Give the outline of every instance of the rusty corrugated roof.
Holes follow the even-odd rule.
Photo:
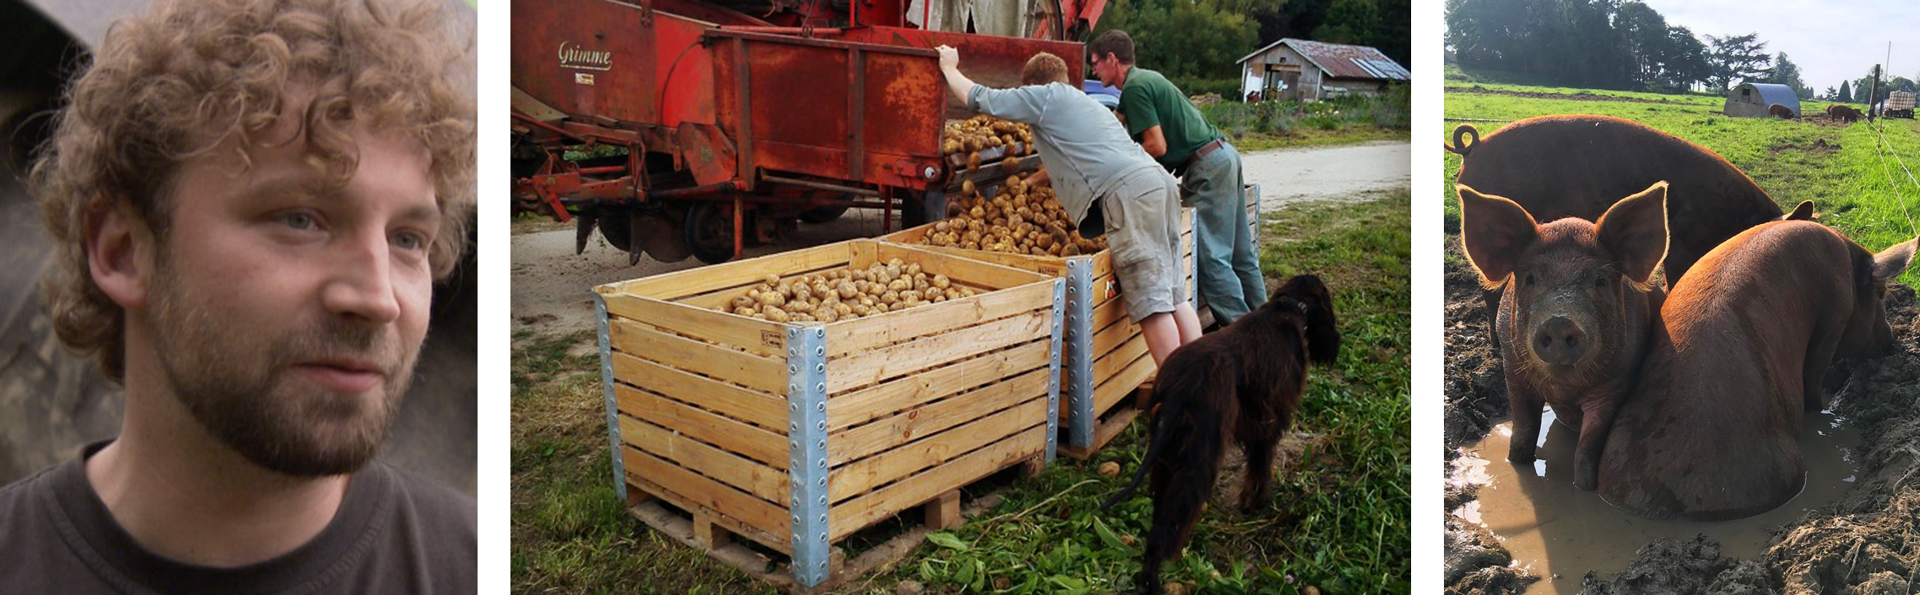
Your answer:
[[[1291,38],[1285,38],[1268,45],[1241,59],[1242,63],[1281,44],[1286,44],[1332,77],[1404,81],[1411,80],[1409,71],[1373,47],[1322,42]]]

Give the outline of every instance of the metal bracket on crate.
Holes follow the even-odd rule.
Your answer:
[[[1068,260],[1065,282],[1065,327],[1063,338],[1066,356],[1066,372],[1071,384],[1067,389],[1071,417],[1068,430],[1068,447],[1076,449],[1087,449],[1092,447],[1096,412],[1094,413],[1091,342],[1091,305],[1093,297],[1092,278],[1092,258],[1074,258]]]
[[[1056,455],[1057,443],[1059,402],[1061,390],[1061,377],[1063,337],[1063,327],[1065,304],[1065,279],[1053,279],[1052,328],[1050,343],[1049,376],[1046,432],[1045,461],[1048,465],[1052,464]]]
[[[805,587],[817,586],[828,578],[829,568],[827,458],[826,452],[827,428],[825,372],[826,354],[824,328],[819,326],[808,327],[788,326],[786,332],[788,372],[789,428],[790,453],[792,566],[796,580]]]
[[[1252,228],[1252,243],[1257,256],[1261,246],[1262,225],[1261,225],[1263,214],[1260,207],[1261,197],[1261,189],[1259,184],[1248,184],[1243,187],[1244,199],[1252,205],[1253,215],[1249,223]]]
[[[623,460],[621,454],[621,441],[618,422],[618,407],[614,386],[615,378],[611,360],[611,353],[609,316],[604,296],[594,292],[594,301],[596,310],[598,343],[601,367],[603,393],[609,437],[612,468],[615,490],[620,502],[625,503],[628,496]]]
[[[1186,275],[1189,305],[1195,308],[1199,308],[1198,297],[1198,286],[1200,282],[1201,266],[1200,250],[1198,246],[1199,232],[1196,225],[1189,225],[1193,230],[1192,238],[1195,244],[1190,261],[1190,274]],[[1197,215],[1193,212],[1188,212],[1189,221],[1196,223]]]

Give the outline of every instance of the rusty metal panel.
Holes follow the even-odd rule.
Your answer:
[[[722,19],[731,23],[761,24],[758,20],[694,3],[659,0],[652,9],[610,0],[546,0],[512,2],[511,85],[541,102],[570,115],[606,118],[623,122],[672,127],[684,122],[714,124],[712,97],[712,67],[707,49],[700,45],[701,34],[716,25],[704,19]]]
[[[655,51],[654,26],[672,26],[661,21],[650,25],[642,19],[647,13],[636,7],[604,0],[557,0],[537,2],[512,2],[511,71],[512,84],[542,102],[568,114],[597,116],[633,122],[655,122],[658,117],[654,80],[653,56]]]
[[[844,41],[844,31],[827,30],[810,37],[721,28],[707,33],[716,49],[713,55],[717,122],[737,141],[741,176],[750,178],[756,170],[787,172],[866,184],[925,188],[931,183],[925,174],[927,166],[939,170],[939,135],[945,119],[941,117],[943,85],[935,54],[927,49],[890,47]]]
[[[686,122],[710,125],[716,123],[713,102],[713,68],[709,51],[700,45],[701,37],[707,26],[687,26],[671,17],[655,21],[672,23],[668,26],[656,27],[657,47],[661,50],[653,56],[653,69],[659,73],[657,93],[660,97],[660,114],[657,123],[662,126],[676,126]]]
[[[945,96],[950,94],[938,66],[938,59],[912,55],[872,53],[867,56],[863,93],[866,105],[861,130],[868,157],[863,166],[864,174],[873,179],[901,179],[896,184],[919,188],[923,185],[905,183],[920,169],[913,164],[928,158],[937,163],[941,156],[938,149],[944,121]]]
[[[1041,51],[1053,53],[1062,58],[1068,68],[1069,84],[1080,86],[1085,75],[1084,45],[1079,43],[887,27],[872,27],[848,30],[845,38],[850,41],[900,47],[929,49],[941,45],[953,46],[960,52],[961,71],[976,83],[998,88],[1019,86],[1021,72],[1027,60]],[[941,89],[946,105],[945,119],[957,119],[972,116],[971,112]],[[939,75],[936,62],[934,75]]]
[[[734,180],[737,156],[730,140],[716,126],[684,122],[677,128],[677,139],[688,168],[693,173],[697,185],[709,185]]]
[[[749,42],[750,66],[749,75],[753,98],[751,117],[756,143],[763,142],[845,149],[849,123],[838,108],[847,105],[849,89],[844,85],[834,83],[846,80],[849,63],[848,48],[843,46],[789,44],[763,40]],[[761,167],[791,170],[768,161]]]

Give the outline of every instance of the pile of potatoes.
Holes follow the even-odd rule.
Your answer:
[[[844,319],[857,318],[977,295],[977,290],[953,282],[943,274],[928,274],[918,263],[905,263],[898,257],[883,263],[875,263],[863,270],[848,268],[784,279],[774,274],[729,302],[729,311],[735,314],[775,322],[815,322],[830,323]]]
[[[939,222],[920,241],[926,244],[977,250],[1045,256],[1070,256],[1095,253],[1106,248],[1105,238],[1087,239],[1078,234],[1074,223],[1059,203],[1052,188],[1043,182],[1030,182],[1028,177],[1016,175],[1007,178],[1000,192],[990,199],[984,197],[970,181],[963,181],[961,191],[955,198],[960,213]]]
[[[982,115],[977,115],[966,120],[950,122],[944,128],[942,138],[942,153],[947,156],[964,155],[968,172],[978,170],[982,159],[981,153],[995,147],[1006,146],[1011,154],[1017,142],[1020,153],[1007,155],[1016,166],[1019,157],[1034,153],[1032,132],[1028,125]]]

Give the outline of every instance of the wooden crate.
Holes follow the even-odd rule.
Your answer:
[[[1034,256],[919,244],[933,226],[928,224],[880,237],[884,241],[947,253],[1061,277],[1066,283],[1065,323],[1062,384],[1067,397],[1060,404],[1059,416],[1067,437],[1059,446],[1063,454],[1082,459],[1101,448],[1133,418],[1130,394],[1157,371],[1139,326],[1129,319],[1113,269],[1110,250],[1073,257]],[[1193,235],[1193,208],[1182,208],[1181,250],[1188,303],[1196,299],[1194,272],[1196,264]]]
[[[625,499],[629,487],[694,513],[697,526],[742,537],[792,557],[795,581],[810,588],[827,580],[830,545],[869,525],[942,498],[967,483],[1023,461],[1039,467],[1051,461],[1057,418],[1065,282],[1045,275],[931,251],[866,240],[856,240],[596,287],[605,400],[616,485]],[[835,323],[778,324],[715,310],[770,274],[785,278],[850,266],[861,268],[895,257],[984,292],[976,296]]]

